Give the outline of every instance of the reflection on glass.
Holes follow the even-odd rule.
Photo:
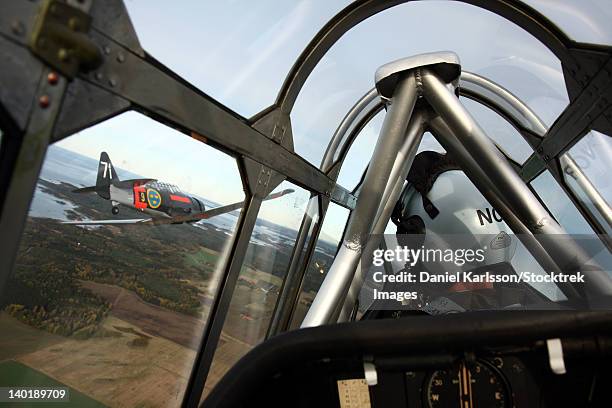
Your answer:
[[[304,244],[301,252],[298,259],[297,265],[298,265],[305,261],[305,258],[307,254],[307,249],[313,233],[319,219],[319,200],[317,195],[313,195],[310,199],[304,217],[302,228],[305,228],[306,234],[304,238]]]
[[[518,163],[523,163],[533,152],[533,150],[517,130],[498,114],[484,105],[467,98],[462,97],[461,101],[466,108],[489,137],[512,159]]]
[[[369,18],[350,30],[332,47],[307,80],[296,102],[292,115],[293,133],[296,151],[315,165],[319,164],[328,142],[342,119],[353,105],[366,91],[374,86],[374,73],[379,66],[394,60],[427,52],[451,50],[458,54],[463,69],[486,77],[505,87],[531,107],[545,123],[551,124],[567,105],[568,99],[559,60],[543,45],[529,34],[503,18],[474,6],[446,1],[429,1],[401,4]],[[444,27],[433,31],[431,27]]]
[[[609,164],[612,159],[612,144],[609,137],[596,131],[592,131],[586,135],[577,143],[561,159],[564,179],[577,196],[596,218],[609,234],[612,230],[610,204],[612,200],[612,184],[609,177]]]
[[[430,132],[424,132],[422,140],[417,151],[417,154],[423,151],[434,151],[440,153],[446,153],[445,149],[444,149]]]
[[[351,2],[348,0],[339,0],[320,2],[305,0],[290,1],[260,0],[256,2],[234,1],[217,2],[213,1],[184,0],[178,8],[175,3],[161,0],[130,0],[126,5],[142,46],[152,55],[193,84],[225,105],[246,117],[250,117],[273,103],[287,74],[295,61],[311,39],[330,18]]]
[[[350,149],[340,171],[337,183],[350,190],[354,190],[362,180],[374,150],[382,124],[384,117],[379,114],[364,129],[358,136]],[[416,153],[424,151],[434,151],[444,153],[444,149],[430,132],[425,132]]]
[[[523,1],[533,7],[549,19],[563,31],[573,40],[579,42],[585,42],[603,44],[608,44],[612,42],[612,28],[609,23],[612,18],[612,13],[609,0],[525,0]]]
[[[594,232],[588,223],[582,216],[549,171],[545,171],[539,176],[531,182],[532,187],[551,213],[568,234],[592,234]]]
[[[314,251],[303,279],[301,290],[292,318],[290,327],[295,328],[299,327],[303,320],[334,259],[348,219],[349,214],[348,210],[333,203],[330,203],[322,225],[320,233]]]
[[[76,406],[136,406],[167,407],[180,406],[228,247],[231,242],[239,211],[189,223],[158,225],[113,223],[126,219],[170,218],[153,209],[187,209],[186,198],[194,198],[208,209],[244,199],[237,165],[232,158],[178,132],[137,113],[127,113],[81,132],[49,147],[31,206],[14,271],[0,300],[0,381],[5,386],[63,386],[71,388],[71,405]],[[113,177],[112,185],[100,193],[74,189],[97,185],[100,168],[103,181]],[[136,188],[146,191],[143,211],[122,200],[118,191],[132,196],[133,204],[139,200]],[[88,222],[109,221],[107,225],[78,225],[66,223],[75,220]],[[101,151],[105,151],[112,160],[99,161]],[[174,186],[170,196],[162,181]],[[223,184],[218,184],[219,172],[223,173]],[[110,192],[111,201],[101,196]]]
[[[353,190],[360,181],[365,170],[372,156],[377,142],[385,115],[385,111],[381,111],[373,117],[357,136],[350,148],[343,164],[340,170],[338,178],[338,183],[349,190]]]
[[[310,199],[308,203],[296,242],[295,250],[300,252],[293,255],[294,258],[288,271],[285,281],[281,287],[279,297],[269,329],[267,337],[275,335],[285,330],[290,321],[293,307],[293,302],[299,291],[304,271],[303,267],[307,259],[310,244],[312,240],[313,233],[318,224],[319,216],[319,195],[313,195]]]
[[[294,247],[298,231],[310,198],[311,193],[286,181],[274,190],[279,191],[290,188],[296,191],[275,200],[263,201],[249,244],[242,269],[238,279],[208,377],[205,385],[204,396],[206,396],[214,386],[233,364],[252,348],[263,340],[267,332],[281,287],[287,273],[291,255]]]

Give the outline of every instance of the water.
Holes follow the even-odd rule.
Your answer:
[[[30,217],[59,219],[57,220],[67,221],[66,211],[71,210],[75,211],[76,207],[72,202],[68,202],[53,195],[43,191],[39,184],[35,192],[29,214]]]

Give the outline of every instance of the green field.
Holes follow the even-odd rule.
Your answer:
[[[65,385],[40,372],[29,367],[14,361],[5,361],[0,364],[0,386],[5,387],[66,387]],[[106,407],[104,405],[69,387],[68,386],[70,395],[69,402],[62,403],[54,402],[37,402],[27,403],[23,402],[15,403],[0,403],[0,407],[10,407],[22,408],[31,407],[35,408],[52,407]]]

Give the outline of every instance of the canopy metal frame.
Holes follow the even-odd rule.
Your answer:
[[[262,191],[252,188],[253,180],[267,179],[269,188],[284,178],[318,195],[322,203],[332,202],[352,210],[358,205],[357,196],[336,183],[338,172],[349,146],[345,144],[339,159],[332,160],[332,166],[317,168],[294,152],[290,116],[296,98],[311,72],[323,56],[342,35],[365,19],[405,1],[357,0],[332,18],[319,32],[301,54],[285,80],[275,103],[250,119],[242,117],[199,90],[144,51],[141,47],[122,0],[45,0],[29,1],[11,0],[3,4],[0,16],[0,52],[6,57],[0,78],[0,124],[4,133],[0,147],[0,248],[0,294],[12,269],[29,207],[48,144],[59,140],[129,110],[135,110],[236,158],[243,180],[246,204],[242,212],[220,287],[213,306],[215,317],[208,322],[185,395],[185,406],[194,406],[198,404],[233,290],[237,267],[244,261],[244,246],[248,243],[261,201]],[[538,174],[546,166],[554,174],[561,174],[557,158],[591,128],[610,134],[612,117],[609,100],[612,72],[611,63],[612,47],[575,43],[540,13],[517,0],[465,0],[464,2],[496,13],[529,32],[551,50],[561,61],[571,103],[549,130],[531,159],[530,174]],[[76,63],[68,70],[65,63],[35,50],[40,44],[34,42],[41,22],[40,12],[45,6],[51,9],[54,4],[68,4],[68,14],[92,21],[86,30],[77,29],[69,36],[76,51],[69,59]],[[326,204],[319,206],[318,224],[324,222]],[[309,242],[316,242],[320,229],[317,225]],[[293,258],[304,250],[296,245]],[[368,118],[361,118],[357,126],[365,124]]]
[[[509,91],[498,84],[486,78],[463,70],[460,77],[460,84],[458,90],[460,95],[473,100],[493,110],[505,120],[534,148],[539,144],[546,133],[547,127],[539,117],[523,102]],[[372,88],[349,110],[329,145],[324,161],[336,155],[344,156],[340,152],[346,152],[350,147],[363,127],[377,113],[383,108],[384,104],[376,92],[376,88]],[[594,202],[602,217],[609,223],[609,217],[612,212],[609,206],[582,171],[576,164],[569,152],[560,158],[565,174],[571,169],[572,176],[585,190],[586,196]],[[579,212],[589,223],[610,250],[612,246],[610,238],[593,213],[582,201],[578,199],[574,191],[568,187],[566,179],[562,178],[557,181]],[[358,268],[344,302],[343,311],[339,317],[339,321],[344,321],[357,306],[356,300],[364,279]],[[498,200],[496,204],[507,214],[504,218],[509,220],[516,227],[520,228],[519,223],[511,217]],[[542,259],[545,255],[541,252],[535,258]],[[386,207],[394,203],[383,200]],[[372,234],[383,233],[378,230],[373,230]],[[521,234],[529,233],[526,229],[522,229]],[[524,164],[519,167],[519,172],[523,175],[522,168]],[[356,131],[349,132],[349,128]],[[364,124],[360,122],[365,118]]]
[[[494,143],[479,126],[449,87],[454,84],[452,66],[459,66],[458,60],[441,52],[437,58],[427,54],[395,61],[378,69],[376,85],[380,98],[388,102],[389,111],[386,115],[375,150],[361,185],[358,206],[349,219],[348,230],[340,250],[303,322],[302,327],[315,326],[345,319],[355,304],[364,276],[359,267],[359,261],[367,263],[368,246],[377,247],[378,243],[367,242],[362,238],[368,234],[380,234],[380,229],[373,226],[387,221],[389,215],[384,210],[391,208],[398,198],[391,194],[370,195],[380,173],[385,174],[385,193],[397,189],[398,196],[421,138],[409,137],[414,131],[402,116],[396,115],[402,104],[410,104],[404,108],[410,110],[414,101],[404,102],[402,96],[408,87],[413,87],[416,94],[421,96],[423,102],[414,114],[422,122],[423,111],[432,110],[425,122],[438,141],[460,164],[462,168],[478,189],[500,213],[513,231],[547,270],[564,270],[576,257],[582,265],[589,261],[588,255],[572,240],[562,240],[551,238],[558,234],[565,234],[565,230],[552,216]],[[559,285],[565,295],[575,301],[586,301],[586,294],[612,294],[612,281],[602,270],[590,272],[585,288],[577,288],[571,285]],[[496,89],[494,95],[518,112],[518,116],[541,133],[542,125],[528,108],[510,94],[505,95],[502,89]],[[379,154],[380,145],[394,146],[398,143],[405,143],[408,155],[397,154],[396,159],[409,164],[402,172],[389,172],[390,164],[388,157]],[[364,197],[370,199],[381,198],[375,218],[368,218],[357,210]],[[368,105],[372,95],[370,90],[345,117],[355,120]],[[332,139],[327,154],[334,155],[334,151],[341,148],[340,143]],[[468,73],[467,78],[482,85],[489,85],[488,90],[494,89],[483,77],[478,81]],[[394,84],[395,90],[383,86],[383,81]],[[414,76],[419,79],[415,82],[401,81]],[[343,123],[340,129],[349,129],[350,125]],[[345,136],[338,132],[335,137],[340,139]],[[386,80],[385,75],[393,77],[393,81]],[[587,178],[579,172],[574,176]],[[571,163],[571,157],[564,160]]]
[[[493,110],[505,120],[534,148],[539,144],[546,133],[547,127],[539,117],[523,102],[508,90],[488,79],[463,70],[460,77],[460,85],[458,89],[460,95],[471,99]],[[379,112],[384,108],[384,102],[378,95],[376,88],[372,88],[349,110],[331,139],[322,161],[327,167],[340,166],[346,154],[364,126]],[[597,208],[603,218],[607,220],[611,212],[609,206],[590,182],[588,178],[575,163],[568,152],[560,158],[565,173],[570,169],[573,177],[580,185],[585,187],[585,191],[590,200],[598,204]],[[593,213],[567,184],[565,178],[561,177],[556,180],[577,209],[610,250],[612,247],[609,235]],[[353,280],[347,293],[339,320],[346,320],[352,310],[354,311],[356,300],[364,278],[358,265]],[[507,220],[518,228],[518,221],[513,218],[511,213],[501,206]],[[541,247],[536,258],[541,259],[546,257]],[[383,223],[382,229],[374,229],[371,234],[381,234],[385,227]],[[523,164],[516,169],[523,175]],[[520,233],[529,234],[528,230],[523,228]],[[390,203],[383,199],[386,206],[392,205],[395,201]],[[361,186],[362,180],[355,190]],[[501,204],[497,199],[497,207]],[[550,260],[542,260],[550,264]],[[383,221],[389,221],[387,216]],[[382,220],[377,219],[377,225]]]

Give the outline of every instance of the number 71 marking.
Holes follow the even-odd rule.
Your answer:
[[[103,178],[106,178],[107,176],[107,171],[108,173],[108,178],[111,179],[112,177],[111,173],[112,173],[111,163],[109,162],[101,161],[101,162],[104,166]]]

